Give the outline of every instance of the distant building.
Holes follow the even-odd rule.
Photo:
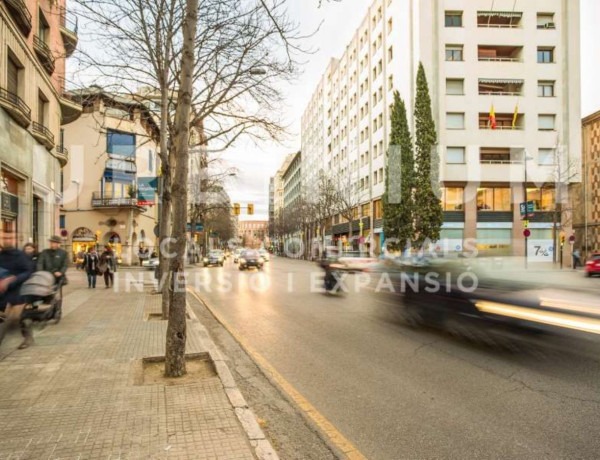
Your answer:
[[[275,181],[275,177],[270,177],[269,184],[269,235],[271,238],[274,234],[275,228],[275,211],[274,206],[275,184],[274,186]]]
[[[269,222],[267,221],[251,220],[253,221],[239,221],[238,226],[238,236],[242,241],[243,246],[251,248],[259,248],[263,246],[268,235],[268,230]]]
[[[283,190],[283,207],[287,208],[296,202],[302,195],[302,156],[301,152],[296,152],[292,157],[287,168],[282,172]]]

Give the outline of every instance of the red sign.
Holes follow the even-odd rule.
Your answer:
[[[573,235],[572,234],[569,238],[569,242],[572,243],[576,242],[575,241],[575,236]]]
[[[525,229],[523,232],[524,237],[527,238],[531,235],[531,233],[529,229]]]
[[[154,201],[142,200],[138,200],[137,202],[137,206],[152,206],[155,204]]]

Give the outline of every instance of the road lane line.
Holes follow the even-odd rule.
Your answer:
[[[227,330],[251,357],[264,373],[268,375],[320,429],[322,434],[326,438],[349,459],[356,460],[369,460],[330,422],[299,392],[261,355],[257,352],[241,337],[239,333],[226,322],[223,317],[206,302],[192,289],[186,289],[202,304],[208,309],[211,313]]]

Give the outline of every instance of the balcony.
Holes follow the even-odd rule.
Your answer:
[[[67,148],[61,145],[57,145],[56,147],[55,154],[61,165],[61,167],[63,167],[67,164],[68,160],[68,157],[69,153]]]
[[[32,28],[32,16],[27,7],[24,0],[5,0],[4,3],[6,7],[11,14],[14,20],[18,27],[25,36],[29,36]]]
[[[510,164],[523,164],[523,149],[481,147],[480,150],[480,164],[501,164],[505,165]]]
[[[76,102],[70,93],[65,90],[65,80],[63,77],[59,77],[59,101],[61,109],[61,125],[65,125],[73,122],[77,120],[82,114],[83,108],[80,104]]]
[[[50,130],[45,126],[37,122],[32,122],[31,127],[31,132],[35,139],[45,146],[48,150],[52,150],[54,147],[54,136]]]
[[[0,104],[17,123],[24,128],[27,128],[31,122],[31,110],[19,96],[0,87]]]
[[[482,62],[521,62],[523,46],[511,46],[489,45],[478,45],[478,60]]]
[[[34,36],[34,49],[42,65],[49,75],[51,75],[54,73],[55,65],[55,60],[51,50],[47,44],[38,36]]]
[[[479,28],[517,28],[521,26],[522,12],[492,11],[477,11],[477,23]]]
[[[62,7],[59,9],[60,25],[60,31],[62,36],[65,49],[66,57],[70,57],[74,52],[77,46],[78,42],[78,23],[77,19],[74,20],[69,17],[66,8]]]
[[[123,197],[106,197],[100,192],[94,192],[92,198],[92,207],[99,208],[128,208],[133,207],[140,208],[137,204],[137,198]]]
[[[479,79],[478,85],[479,95],[515,96],[521,96],[524,82],[523,80],[507,79]]]
[[[514,118],[514,113],[499,113],[495,114],[496,123],[494,128],[490,120],[490,114],[486,112],[482,113],[479,113],[479,129],[484,130],[524,130],[524,114],[517,114],[516,120]],[[514,120],[514,126],[512,125]]]

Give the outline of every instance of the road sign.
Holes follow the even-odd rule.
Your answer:
[[[569,238],[569,240],[570,244],[574,244],[575,240],[575,236],[573,235],[572,234]]]
[[[526,230],[527,229],[529,224],[529,220],[523,220],[523,226]]]
[[[531,235],[531,231],[529,229],[525,229],[523,232],[524,237],[527,238]]]
[[[195,231],[198,232],[203,231],[203,223],[196,223],[195,226]],[[191,232],[191,223],[187,223],[186,226],[186,230],[187,232]]]
[[[522,219],[526,217],[533,217],[535,212],[535,202],[531,201],[526,201],[528,202],[524,202],[520,203],[520,211],[521,217]]]

